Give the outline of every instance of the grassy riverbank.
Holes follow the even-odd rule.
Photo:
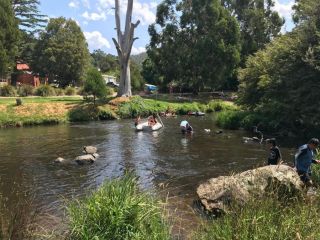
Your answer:
[[[214,100],[207,102],[191,102],[185,99],[169,100],[147,99],[137,96],[130,98],[115,98],[100,102],[96,106],[86,101],[80,96],[74,97],[28,97],[22,98],[22,105],[16,106],[16,98],[0,98],[0,127],[15,127],[35,125],[50,124],[96,120],[104,120],[126,118],[133,118],[139,115],[144,117],[154,113],[164,112],[168,109],[177,114],[186,114],[190,111],[214,112],[226,110],[235,110],[239,108],[232,103],[219,100]]]

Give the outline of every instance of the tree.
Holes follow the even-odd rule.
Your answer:
[[[12,0],[12,4],[15,15],[19,22],[20,29],[28,33],[33,33],[44,27],[47,22],[46,18],[45,20],[46,15],[42,15],[38,9],[40,2],[39,0]]]
[[[116,47],[118,55],[120,66],[120,84],[117,96],[124,96],[122,95],[130,96],[132,95],[131,90],[130,66],[130,56],[133,43],[137,38],[134,38],[134,29],[139,25],[140,21],[137,21],[135,24],[131,23],[132,15],[133,4],[133,0],[128,0],[126,16],[125,27],[124,34],[121,30],[120,15],[120,9],[119,0],[115,0],[115,16],[117,35],[117,40],[113,37],[113,41]]]
[[[141,74],[141,67],[137,64],[135,62],[131,62],[130,66],[131,70],[132,86],[133,90],[142,90],[144,87],[144,80]]]
[[[84,91],[88,94],[94,95],[93,96],[94,105],[95,105],[97,96],[99,98],[106,96],[106,87],[105,82],[101,74],[97,69],[93,68],[92,68],[87,71],[86,79],[84,85]]]
[[[1,0],[0,9],[0,30],[1,28],[0,35],[0,78],[6,77],[6,74],[10,72],[10,68],[13,68],[16,55],[18,50],[17,45],[19,38],[19,34],[17,22],[12,11],[11,4],[10,0]]]
[[[119,67],[119,63],[117,57],[114,56],[110,54],[107,54],[100,49],[96,50],[94,50],[94,52],[90,54],[93,60],[93,66],[97,67],[102,73],[106,73],[111,71],[115,72],[118,71]]]
[[[239,28],[235,19],[221,4],[219,0],[183,1],[177,3],[173,0],[165,0],[157,7],[157,22],[149,27],[149,32],[151,39],[149,46],[147,48],[148,57],[152,63],[146,62],[144,66],[148,67],[152,66],[156,68],[155,75],[159,75],[163,86],[167,86],[171,81],[175,81],[182,87],[192,90],[196,92],[206,87],[213,88],[220,88],[224,83],[233,73],[240,59],[240,41]],[[146,74],[146,68],[144,68],[144,74]]]
[[[77,85],[81,84],[86,70],[90,62],[88,47],[84,36],[80,28],[74,20],[61,18],[50,19],[45,31],[41,32],[40,36],[35,48],[32,65],[33,70],[40,73],[43,76],[49,76],[49,81],[57,80],[57,83],[62,87],[72,84],[73,85]]]
[[[248,58],[245,68],[240,71],[240,103],[248,107],[253,111],[257,112],[262,116],[266,116],[272,119],[273,124],[281,128],[302,133],[319,131],[320,121],[320,112],[318,104],[320,85],[320,13],[320,2],[301,0],[297,6],[300,11],[295,13],[301,16],[297,26],[292,32],[278,38],[273,41],[263,50],[258,51],[255,55]]]
[[[280,34],[281,28],[284,23],[284,19],[281,18],[277,12],[272,10],[272,8],[274,5],[274,0],[222,0],[223,5],[236,17],[239,23],[241,34],[242,47],[241,54],[241,65],[243,66],[248,56],[263,48],[269,42]]]

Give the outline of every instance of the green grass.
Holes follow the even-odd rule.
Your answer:
[[[93,239],[132,240],[143,240],[141,239],[163,240],[170,239],[170,229],[163,217],[163,206],[151,196],[138,190],[136,178],[129,174],[120,179],[105,182],[100,188],[91,195],[81,200],[76,201],[69,206],[68,210],[70,218],[70,239]]]
[[[262,200],[253,200],[243,207],[236,207],[232,208],[231,212],[221,218],[208,222],[203,223],[202,227],[195,233],[193,235],[192,239],[203,240],[269,240],[316,239],[320,239],[320,233],[319,228],[320,220],[319,216],[320,208],[319,196],[312,202],[308,200],[299,200],[289,203],[282,203],[271,197],[267,197]]]
[[[23,103],[49,103],[53,102],[72,103],[80,103],[83,101],[83,97],[81,96],[66,96],[60,97],[54,96],[56,97],[0,97],[0,105],[3,104],[15,104],[16,102],[16,98],[18,98],[22,99]]]

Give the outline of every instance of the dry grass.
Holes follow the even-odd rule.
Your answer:
[[[113,99],[108,103],[111,105],[117,106],[122,103],[126,102],[130,102],[131,98],[127,97],[118,97]]]
[[[63,103],[29,103],[23,105],[14,107],[13,109],[13,113],[22,117],[26,117],[35,115],[40,114],[46,116],[57,116],[55,117],[65,116],[70,109],[74,107],[74,105],[67,105]]]

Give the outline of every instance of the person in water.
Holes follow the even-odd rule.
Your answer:
[[[188,122],[189,121],[183,120],[180,124],[180,128],[182,133],[189,133],[193,132],[193,128],[192,127]]]
[[[314,156],[314,152],[319,145],[319,139],[315,138],[311,138],[308,143],[299,147],[298,151],[295,155],[295,166],[299,175],[301,180],[304,182],[307,187],[312,186],[311,173],[311,165],[312,163],[316,164],[320,164],[320,160],[315,159]]]
[[[276,165],[280,164],[282,158],[280,150],[276,143],[276,141],[275,139],[276,138],[266,139],[267,147],[269,150],[269,154],[267,164],[270,165]]]
[[[136,118],[134,123],[136,127],[138,124],[140,124],[141,119],[139,114]]]
[[[148,125],[150,126],[154,126],[157,122],[155,114],[154,114],[148,117]]]

